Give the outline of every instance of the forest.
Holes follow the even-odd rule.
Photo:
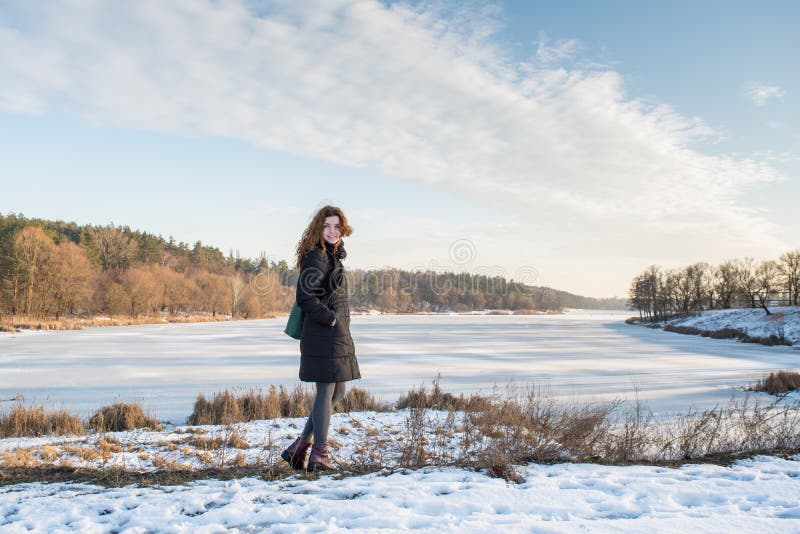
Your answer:
[[[763,308],[767,314],[771,313],[770,308],[775,306],[800,304],[800,249],[783,253],[778,260],[769,259],[757,262],[752,258],[728,260],[715,266],[700,262],[679,268],[665,270],[653,264],[633,279],[629,291],[629,302],[631,307],[639,311],[640,318],[651,321],[661,321],[677,316],[706,310],[740,308]]]
[[[257,258],[243,258],[232,250],[226,255],[216,248],[198,241],[192,245],[124,226],[106,225],[80,225],[70,222],[26,218],[21,214],[0,215],[0,324],[13,318],[52,319],[106,317],[159,318],[196,317],[219,318],[261,318],[287,312],[293,303],[297,275],[292,260],[268,261],[265,252]],[[415,271],[387,268],[366,270],[348,270],[351,306],[356,312],[376,310],[382,313],[465,312],[476,310],[513,310],[519,313],[560,310],[565,307],[584,308],[621,308],[626,301],[619,299],[594,299],[544,287],[525,285],[502,277],[468,273]]]

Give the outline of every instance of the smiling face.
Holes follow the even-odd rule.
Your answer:
[[[341,237],[341,226],[339,217],[334,215],[325,218],[324,226],[322,232],[323,239],[329,244],[336,245]]]

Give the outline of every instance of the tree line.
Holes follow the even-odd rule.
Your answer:
[[[242,258],[232,252],[227,257],[217,248],[206,246],[199,241],[193,245],[116,225],[96,226],[26,218],[21,215],[0,215],[0,314],[33,318],[56,318],[104,315],[133,317],[161,313],[172,314],[222,314],[234,317],[256,318],[292,305],[289,297],[281,292],[259,293],[249,290],[248,281],[254,272],[275,280],[272,285],[279,285],[280,271],[289,269],[284,263],[270,265],[263,256],[256,260]]]
[[[197,242],[193,245],[123,226],[108,225],[100,226],[26,218],[20,214],[0,215],[0,315],[35,318],[91,317],[100,315],[129,316],[219,314],[236,318],[256,318],[287,311],[293,303],[297,272],[284,261],[268,261],[265,254],[255,259],[243,258],[231,251],[226,257],[219,249]],[[535,287],[497,276],[447,272],[409,271],[387,268],[368,271],[357,269],[348,272],[352,307],[357,310],[377,309],[383,312],[467,311],[489,309],[532,310],[560,310],[563,306],[605,308],[620,307],[619,299],[593,299],[543,287]]]
[[[639,311],[640,318],[652,321],[660,321],[677,315],[713,309],[746,308],[763,308],[768,315],[772,305],[800,305],[800,249],[783,253],[778,260],[765,260],[757,262],[752,258],[729,260],[715,267],[701,261],[681,268],[662,270],[660,266],[652,265],[632,280],[629,291],[629,306]]]

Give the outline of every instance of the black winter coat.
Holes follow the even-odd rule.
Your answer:
[[[299,377],[301,381],[312,382],[342,382],[361,378],[350,329],[349,300],[347,282],[341,260],[346,257],[346,252],[341,241],[335,251],[332,246],[326,245],[327,252],[318,247],[306,253],[302,259],[296,294],[297,303],[305,314],[300,345],[301,359]]]

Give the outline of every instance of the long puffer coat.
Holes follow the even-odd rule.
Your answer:
[[[301,381],[312,382],[343,382],[361,378],[350,329],[349,300],[347,282],[341,260],[346,257],[346,252],[341,241],[335,249],[330,245],[326,245],[327,252],[318,247],[306,253],[302,259],[296,294],[297,303],[305,314],[300,345],[301,359],[299,377]]]

